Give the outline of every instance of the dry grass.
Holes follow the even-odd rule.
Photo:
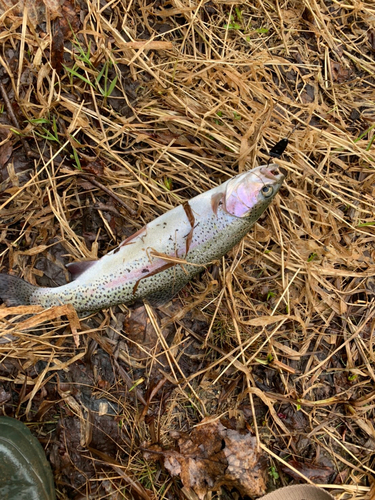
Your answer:
[[[266,162],[271,146],[294,130],[281,164],[288,172],[287,182],[266,216],[226,259],[187,287],[173,304],[163,309],[161,321],[149,307],[138,324],[126,319],[128,308],[100,313],[78,325],[73,312],[60,307],[51,312],[0,309],[3,332],[18,337],[14,343],[0,345],[0,399],[4,412],[30,422],[39,437],[43,439],[55,470],[58,498],[72,498],[74,491],[87,498],[182,498],[179,488],[158,463],[146,461],[139,448],[155,441],[166,447],[174,442],[168,433],[172,430],[187,432],[206,415],[246,421],[270,457],[270,471],[278,470],[277,486],[291,482],[284,460],[299,470],[305,481],[322,482],[324,466],[332,473],[327,487],[339,499],[369,499],[370,479],[375,470],[374,276],[374,160],[372,153],[375,117],[374,53],[375,49],[375,9],[372,2],[307,1],[201,2],[97,2],[83,1],[61,7],[32,9],[22,17],[5,2],[0,2],[2,43],[0,80],[18,121],[18,129],[6,104],[0,119],[1,205],[1,269],[41,284],[62,284],[69,277],[63,266],[69,261],[101,256],[141,226],[182,201],[212,187],[236,173]],[[93,442],[93,434],[100,425],[107,432],[108,452],[102,442]],[[73,432],[78,421],[79,443],[69,442],[69,428]],[[63,470],[73,464],[72,481],[69,485]],[[306,478],[307,462],[320,471]],[[64,61],[59,61],[61,32],[64,40]],[[236,498],[227,491],[214,498]],[[97,418],[107,414],[106,425]],[[138,340],[147,325],[146,338]]]

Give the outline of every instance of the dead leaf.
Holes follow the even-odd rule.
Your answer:
[[[94,175],[99,176],[103,175],[105,166],[103,161],[97,160],[91,160],[86,163],[87,162],[82,162],[81,166],[84,171]]]
[[[265,479],[266,475],[265,460],[262,452],[257,450],[256,438],[249,433],[242,434],[236,430],[226,428],[220,421],[212,421],[207,417],[192,432],[189,437],[181,437],[178,442],[179,451],[169,451],[164,454],[164,465],[172,476],[179,475],[185,487],[193,489],[199,499],[203,500],[207,492],[216,491],[222,486],[237,489],[241,495],[247,495],[251,497],[257,497],[264,494],[266,487]]]
[[[350,69],[346,68],[341,64],[335,61],[330,61],[331,66],[331,70],[333,82],[342,83],[346,82],[349,78],[351,73]]]
[[[31,23],[35,26],[41,22],[45,17],[45,6],[43,0],[0,0],[0,13],[1,15],[8,11],[6,16],[13,17],[22,17],[27,8],[28,18]]]
[[[11,141],[6,141],[0,148],[0,166],[1,170],[2,168],[9,160],[12,154],[13,148]]]
[[[61,12],[61,8],[59,0],[44,0],[45,5],[47,9],[49,12],[51,19],[54,20],[58,17],[61,17],[62,13]]]
[[[53,29],[54,33],[53,34],[51,56],[51,64],[54,69],[59,73],[62,68],[63,57],[64,49],[64,35],[63,31],[61,27],[61,21],[58,17],[54,23]]]
[[[335,473],[334,469],[328,466],[325,466],[308,462],[299,462],[295,460],[290,460],[288,463],[298,471],[302,473],[306,477],[316,483],[321,484],[329,484],[331,476]],[[295,479],[300,479],[300,476],[291,469],[286,466],[281,466],[283,471]]]

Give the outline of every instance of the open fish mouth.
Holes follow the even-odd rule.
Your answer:
[[[280,166],[276,164],[270,164],[272,165],[265,166],[260,169],[260,171],[265,178],[275,181],[280,181],[284,179],[285,175],[281,170]]]

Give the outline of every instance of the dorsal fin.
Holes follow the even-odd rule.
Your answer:
[[[73,262],[66,265],[66,267],[72,276],[73,281],[74,280],[76,279],[84,272],[97,262],[96,260],[92,260],[88,261],[85,261]]]

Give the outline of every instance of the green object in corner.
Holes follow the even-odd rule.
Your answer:
[[[13,418],[1,416],[0,419],[0,500],[56,500],[55,491],[52,472],[42,447],[37,438],[33,436],[27,427],[21,422]]]

